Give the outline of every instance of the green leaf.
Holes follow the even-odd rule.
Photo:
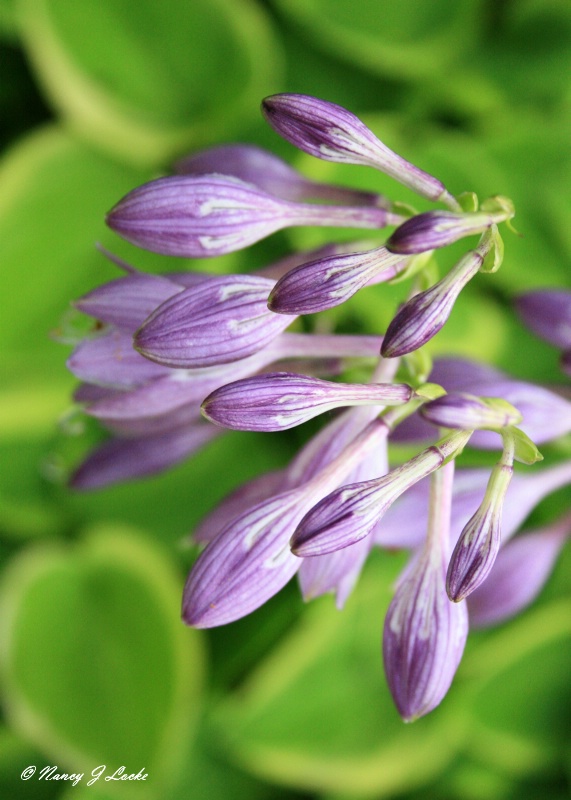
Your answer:
[[[173,0],[167,4],[138,0],[135,14],[130,0],[79,0],[70,4],[53,0],[20,0],[23,40],[51,102],[84,138],[133,163],[158,163],[185,148],[211,142],[234,130],[245,114],[254,117],[261,97],[275,89],[281,69],[281,50],[263,10],[250,0],[241,0],[238,8],[231,0],[211,0],[207,3]]]
[[[380,641],[384,614],[390,598],[392,581],[404,560],[383,554],[372,558],[355,592],[342,612],[336,611],[330,598],[314,601],[296,626],[250,676],[230,700],[223,702],[214,716],[216,734],[237,763],[263,778],[308,791],[351,793],[352,797],[391,796],[433,780],[447,765],[462,741],[462,722],[448,717],[445,705],[430,716],[410,726],[403,725],[394,707],[383,677]]]
[[[571,696],[568,678],[571,653],[571,606],[568,598],[534,609],[510,625],[489,634],[466,654],[459,676],[460,680],[470,676],[471,683],[466,682],[466,700],[471,710],[470,738],[467,749],[471,756],[514,777],[549,771],[571,735]]]
[[[398,3],[380,3],[375,0],[360,0],[357,9],[353,0],[273,0],[284,14],[294,19],[322,46],[335,55],[382,76],[390,75],[400,78],[423,77],[425,71],[438,72],[445,68],[470,40],[477,19],[480,3],[460,0],[451,5],[447,0],[434,0],[429,4],[419,0],[402,0]]]
[[[50,358],[63,361],[65,352],[49,341],[49,336],[72,299],[106,277],[117,276],[117,271],[95,249],[95,242],[116,239],[104,226],[104,214],[128,190],[149,177],[149,173],[121,166],[76,141],[63,131],[53,127],[46,127],[23,140],[7,154],[0,164],[0,238],[3,242],[2,259],[4,280],[3,289],[4,304],[0,325],[3,349],[19,353],[32,346],[49,353]],[[22,376],[41,368],[43,364],[21,359]]]
[[[509,434],[514,437],[515,445],[515,452],[514,456],[516,460],[526,465],[530,465],[543,460],[543,456],[530,438],[520,429],[516,427],[510,427]]]
[[[493,241],[491,249],[486,255],[479,272],[490,274],[497,272],[503,262],[504,254],[504,242],[495,224],[491,230]]]
[[[13,561],[4,578],[1,595],[2,627],[0,633],[3,681],[8,715],[14,727],[66,770],[89,772],[103,763],[110,772],[123,765],[130,774],[144,768],[155,791],[176,778],[182,756],[197,718],[204,669],[201,634],[184,629],[179,620],[180,578],[174,573],[161,550],[127,527],[106,525],[93,528],[75,549],[41,546],[26,551]]]

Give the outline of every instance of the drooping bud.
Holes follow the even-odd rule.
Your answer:
[[[504,450],[501,460],[492,470],[483,500],[478,509],[462,530],[451,557],[447,572],[446,589],[451,600],[458,602],[466,598],[479,586],[484,582],[493,566],[501,544],[501,524],[504,499],[513,474],[514,443],[511,436],[508,432],[505,436]]]
[[[386,357],[394,357],[407,354],[421,347],[438,333],[447,321],[456,300],[461,291],[480,269],[487,245],[483,242],[479,248],[464,255],[442,280],[427,290],[415,295],[401,307],[391,322],[384,337],[381,353]]]
[[[231,176],[252,184],[266,192],[286,200],[299,201],[314,199],[357,205],[370,205],[386,208],[390,208],[390,201],[378,194],[325,184],[309,180],[276,155],[257,146],[248,144],[220,145],[193,154],[178,161],[175,165],[175,173],[190,175],[219,174]]]
[[[455,208],[459,206],[440,181],[402,158],[387,147],[352,113],[336,104],[305,95],[284,93],[267,97],[262,104],[262,110],[267,121],[281,136],[300,149],[321,159],[337,162],[371,166],[392,177],[415,192],[434,201],[440,200]]]
[[[253,185],[229,176],[213,175],[192,175],[160,178],[138,187],[123,198],[108,214],[107,223],[113,230],[132,243],[146,249],[167,255],[186,257],[211,257],[233,252],[248,246],[283,228],[302,225],[368,228],[379,229],[388,224],[400,222],[402,218],[383,209],[366,206],[340,206],[294,203],[270,195]]]
[[[224,385],[206,398],[202,405],[202,412],[207,419],[222,426],[239,430],[273,431],[286,430],[334,408],[356,405],[396,405],[408,402],[413,394],[412,388],[404,384],[346,384],[327,381],[303,375],[283,372],[266,374],[252,377]]]
[[[503,373],[486,365],[457,358],[435,359],[430,379],[440,384],[449,392],[465,392],[497,398],[501,397],[520,411],[523,419],[521,427],[535,443],[540,444],[553,440],[565,435],[571,431],[571,403],[567,399],[545,387],[514,379]],[[404,422],[395,432],[394,439],[420,440],[430,438],[433,434],[432,429],[415,415]],[[470,446],[487,449],[497,449],[497,435],[490,431],[481,430],[475,432]]]
[[[470,595],[468,602],[471,626],[479,627],[492,626],[511,618],[526,608],[537,596],[549,578],[558,555],[571,534],[571,519],[568,514],[550,526],[517,537],[501,548],[493,569],[485,582]]]
[[[432,476],[429,528],[425,546],[400,582],[386,615],[383,636],[383,656],[388,685],[398,710],[405,721],[413,721],[434,709],[442,700],[449,688],[462,656],[468,632],[468,618],[465,604],[452,604],[446,595],[445,579],[450,519],[450,485],[454,467],[451,463]]]
[[[458,428],[467,430],[490,429],[494,430],[517,424],[523,419],[519,411],[506,401],[500,398],[485,398],[465,393],[458,392],[444,395],[423,405],[420,409],[420,415],[433,424],[444,428]]]
[[[380,478],[342,487],[334,491],[312,508],[299,523],[290,543],[293,552],[301,557],[317,556],[344,548],[369,535],[377,523],[396,499],[416,483],[442,466],[444,462],[457,456],[470,438],[470,432],[460,431],[453,433]]]
[[[386,243],[387,249],[394,253],[405,255],[415,254],[444,247],[453,243],[464,237],[484,232],[496,223],[503,221],[512,215],[508,211],[495,213],[491,212],[457,213],[449,211],[428,211],[410,218],[397,228]]]
[[[270,293],[268,306],[272,311],[283,314],[304,314],[315,313],[342,304],[370,282],[378,283],[390,280],[405,269],[410,259],[406,257],[392,255],[384,246],[367,252],[341,255],[335,255],[304,264],[290,271],[280,279]]]
[[[135,333],[134,347],[147,358],[170,367],[185,368],[200,368],[218,365],[246,358],[264,347],[293,321],[293,317],[274,314],[267,309],[267,297],[275,282],[262,277],[230,275],[213,277],[203,284],[183,291],[159,305]]]

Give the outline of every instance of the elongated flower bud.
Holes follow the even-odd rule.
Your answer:
[[[480,233],[490,228],[493,224],[506,219],[505,215],[483,212],[478,212],[461,214],[448,211],[428,211],[410,218],[397,228],[386,243],[387,249],[394,253],[409,255],[437,249],[451,244],[464,237]]]
[[[391,322],[384,337],[381,352],[384,357],[396,357],[415,351],[421,347],[438,333],[447,321],[456,300],[462,289],[478,271],[483,261],[483,255],[478,249],[466,254],[441,281],[425,291],[415,295],[399,310]]]
[[[513,443],[508,440],[502,458],[492,471],[483,501],[476,512],[464,527],[452,554],[448,568],[446,586],[449,598],[455,602],[459,602],[468,596],[480,585],[484,582],[493,566],[501,544],[501,524],[504,499],[513,474]]]
[[[447,459],[455,457],[463,448],[471,436],[469,432],[459,431],[448,436],[381,478],[341,487],[320,501],[300,522],[290,542],[293,552],[301,557],[317,556],[344,548],[367,536],[397,498],[416,483],[439,468]]]
[[[396,405],[408,402],[414,391],[406,384],[348,384],[336,383],[302,375],[282,372],[250,377],[221,387],[206,398],[202,405],[203,414],[211,421],[222,426],[240,430],[276,431],[291,428],[331,409],[352,405]]]
[[[273,311],[283,314],[304,314],[315,313],[342,304],[368,283],[373,282],[377,283],[390,280],[405,269],[409,261],[407,257],[393,255],[383,246],[367,252],[328,256],[302,265],[290,271],[280,279],[270,293],[268,307]]]
[[[271,96],[263,101],[262,110],[267,121],[281,136],[303,151],[322,159],[337,162],[371,166],[390,176],[419,194],[432,200],[441,200],[456,205],[444,186],[440,181],[399,156],[383,144],[361,120],[344,108],[336,104],[305,95],[285,93]]]
[[[274,314],[267,309],[267,297],[275,282],[261,277],[237,276],[217,276],[199,286],[188,289],[165,301],[152,313],[135,334],[134,343],[136,349],[147,358],[170,367],[195,368],[215,366],[248,357],[264,347],[293,321],[293,317]]]
[[[308,179],[280,158],[272,153],[254,145],[239,144],[235,145],[220,145],[193,154],[178,161],[174,170],[179,174],[221,174],[235,177],[252,184],[266,192],[286,200],[299,201],[318,199],[355,205],[370,205],[386,208],[390,208],[390,201],[380,195],[317,182]]]
[[[451,393],[438,398],[423,405],[420,409],[421,416],[438,427],[459,428],[468,430],[489,429],[499,429],[512,425],[517,425],[522,419],[522,415],[508,402],[499,398],[483,398],[465,393]]]
[[[450,513],[450,479],[453,473],[453,463],[433,475],[429,516],[429,528],[425,546],[398,587],[386,615],[383,636],[383,656],[388,685],[398,710],[405,721],[412,721],[428,713],[440,703],[449,688],[462,656],[468,632],[468,618],[465,604],[450,603],[445,590],[445,579]]]
[[[325,493],[340,482],[368,452],[375,448],[384,436],[384,426],[378,421],[373,421],[342,453],[309,482],[304,485],[261,502],[229,524],[207,546],[193,567],[185,588],[183,602],[183,619],[187,624],[202,628],[225,624],[252,612],[282,588],[302,564],[289,550],[288,539],[303,513]]]
[[[568,514],[550,526],[517,537],[501,548],[493,569],[486,581],[471,594],[468,600],[471,626],[486,627],[499,624],[524,610],[538,595],[549,578],[558,555],[571,534],[571,518]]]
[[[123,198],[108,214],[107,223],[116,232],[132,243],[149,250],[167,255],[187,257],[212,257],[242,249],[279,230],[291,226],[308,225],[367,228],[377,229],[402,219],[382,209],[364,206],[354,207],[292,203],[267,194],[253,185],[228,176],[215,175],[199,176],[190,175],[160,178],[135,189]]]

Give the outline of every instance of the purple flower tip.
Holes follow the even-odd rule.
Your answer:
[[[428,211],[410,218],[397,228],[386,243],[387,249],[394,253],[408,255],[425,252],[443,247],[469,235],[480,233],[490,227],[495,221],[493,214],[483,213],[463,214],[446,211]]]

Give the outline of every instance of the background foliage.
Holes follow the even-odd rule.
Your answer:
[[[372,171],[324,163],[296,153],[264,126],[257,107],[262,96],[284,90],[315,94],[360,112],[388,145],[440,178],[453,190],[512,196],[522,237],[508,237],[504,267],[494,277],[477,279],[463,296],[433,349],[488,359],[520,377],[558,383],[557,354],[525,331],[511,312],[510,296],[530,286],[567,285],[571,259],[571,4],[566,0],[215,0],[206,3],[183,0],[0,0],[0,231],[2,276],[0,428],[1,675],[4,707],[0,724],[0,795],[15,798],[206,798],[214,800],[405,798],[567,798],[571,771],[571,608],[568,548],[538,603],[514,623],[472,637],[452,691],[438,710],[411,726],[401,724],[383,680],[379,645],[382,616],[403,556],[373,558],[343,614],[325,597],[305,609],[292,585],[254,615],[219,631],[195,632],[179,623],[179,595],[194,552],[186,537],[194,525],[229,489],[258,472],[284,463],[306,433],[275,435],[229,434],[177,469],[157,478],[89,494],[73,494],[64,487],[70,468],[101,434],[69,409],[73,380],[63,365],[78,326],[68,302],[116,273],[93,245],[98,241],[145,270],[165,271],[168,260],[138,251],[104,229],[104,214],[129,188],[167,171],[174,158],[207,144],[238,140],[266,145],[313,177],[378,189],[406,201],[406,193]],[[392,312],[400,290],[374,287],[330,316],[341,327],[381,332]],[[89,771],[101,763],[150,774],[145,783],[78,785],[19,778],[24,766],[57,764],[61,772]],[[301,229],[206,265],[218,271],[251,270],[298,246],[322,242],[324,234]],[[534,521],[551,518],[570,501],[562,491],[536,511]],[[555,460],[571,446],[563,442],[545,452]]]

